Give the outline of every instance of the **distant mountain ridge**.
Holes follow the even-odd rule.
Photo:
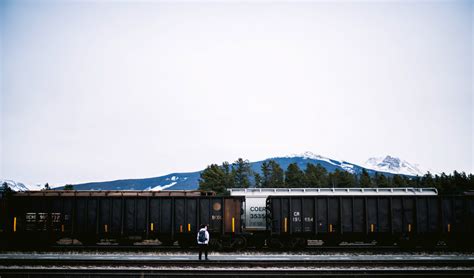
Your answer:
[[[77,184],[74,185],[74,189],[79,190],[165,190],[194,190],[198,188],[201,171],[186,173],[175,173],[159,177],[140,179],[133,179]],[[346,171],[355,174],[361,174],[364,168],[371,176],[377,173],[381,173],[390,176],[397,173],[394,165],[387,171],[379,171],[344,161],[341,161],[314,154],[310,152],[305,152],[304,154],[285,156],[287,157],[276,157],[254,162],[250,162],[251,169],[256,172],[261,174],[261,167],[263,162],[273,160],[279,164],[285,171],[290,163],[296,163],[301,169],[305,169],[308,163],[318,164],[325,168],[328,172],[333,172],[336,170]],[[399,174],[414,176],[413,174],[406,174],[404,172]]]
[[[305,169],[307,164],[310,163],[315,165],[319,164],[329,172],[333,172],[337,170],[349,172],[353,174],[360,174],[365,169],[371,175],[379,173],[389,176],[396,174],[411,176],[422,175],[424,174],[417,166],[395,157],[389,156],[382,158],[370,158],[364,166],[329,158],[309,152],[282,157],[276,157],[254,162],[250,162],[250,166],[253,171],[261,174],[261,167],[264,161],[273,160],[279,164],[283,170],[286,170],[289,164],[296,163],[301,169]],[[194,190],[198,188],[201,171],[185,173],[174,173],[158,177],[138,179],[127,179],[99,182],[93,182],[78,184],[73,184],[75,190],[149,190],[153,191],[162,190]],[[10,187],[17,191],[34,190],[38,190],[41,188],[29,187],[21,183],[16,183],[12,181],[7,181]],[[58,187],[54,189],[60,189],[64,187]]]

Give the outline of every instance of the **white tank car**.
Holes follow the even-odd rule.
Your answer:
[[[376,195],[389,196],[423,195],[438,195],[437,189],[433,188],[244,188],[233,188],[228,190],[231,196],[245,196],[244,209],[245,210],[244,217],[245,229],[248,231],[266,231],[266,201],[267,197],[276,195],[283,196],[370,196]]]

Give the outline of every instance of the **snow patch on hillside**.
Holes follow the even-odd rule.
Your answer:
[[[155,191],[159,191],[164,190],[173,186],[177,184],[177,181],[174,181],[169,184],[156,186],[148,190]]]
[[[316,160],[323,161],[336,166],[340,167],[346,171],[350,173],[355,173],[354,166],[353,164],[348,163],[345,161],[341,161],[329,158],[307,151],[305,153],[301,154],[294,154],[290,156],[287,156],[287,158],[301,157],[304,159]]]
[[[181,177],[173,175],[174,176],[168,177],[164,180],[166,181],[171,182],[163,185],[159,185],[145,189],[146,190],[154,191],[158,191],[165,190],[175,185],[180,181],[185,181],[189,178],[187,177]]]

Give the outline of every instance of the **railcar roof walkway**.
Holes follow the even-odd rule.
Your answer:
[[[256,196],[263,196],[288,195],[301,196],[305,195],[312,196],[380,196],[405,196],[416,195],[414,196],[438,195],[438,192],[436,188],[230,188],[232,189],[227,189],[231,196],[245,196],[249,197]]]

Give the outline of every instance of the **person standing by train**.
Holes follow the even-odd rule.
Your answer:
[[[208,260],[208,246],[209,240],[210,238],[209,233],[207,230],[208,225],[201,225],[200,228],[199,232],[197,234],[197,240],[199,251],[199,260],[203,259],[202,258],[202,254],[204,251],[205,256],[205,260]]]

